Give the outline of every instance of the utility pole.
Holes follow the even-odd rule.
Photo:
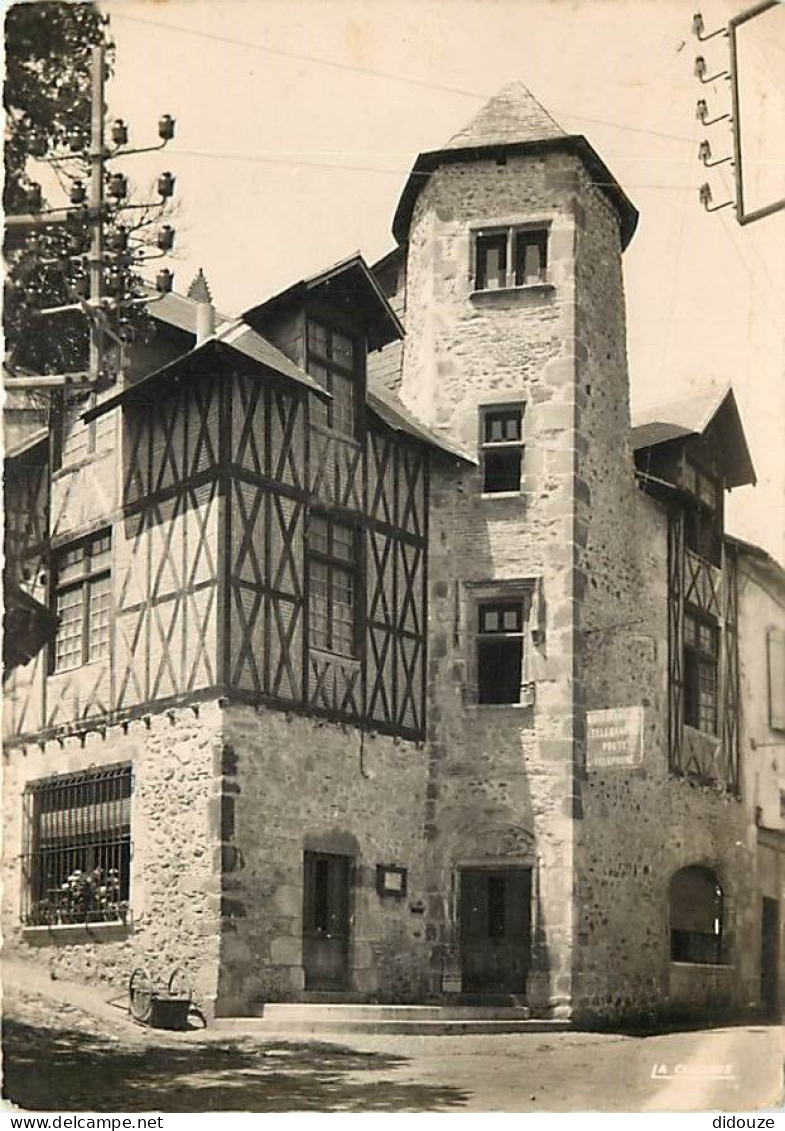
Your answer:
[[[91,237],[89,268],[90,280],[90,302],[96,309],[100,308],[103,294],[104,159],[104,130],[105,114],[104,99],[105,77],[105,45],[101,44],[92,46],[92,88],[90,164],[91,168],[89,210]],[[91,321],[89,374],[91,383],[97,384],[103,373],[105,339],[100,319],[96,318]]]
[[[85,262],[90,286],[72,303],[37,310],[38,317],[46,317],[77,311],[88,318],[90,335],[88,371],[46,375],[9,376],[4,379],[5,388],[47,392],[52,396],[52,417],[62,416],[66,391],[90,390],[94,397],[101,384],[111,377],[107,360],[108,338],[118,346],[122,371],[126,339],[117,321],[132,307],[157,301],[153,296],[134,298],[122,293],[123,273],[170,252],[174,241],[174,229],[169,224],[159,230],[156,242],[158,250],[146,255],[144,240],[129,247],[129,230],[116,224],[118,213],[128,210],[161,208],[173,194],[175,178],[168,172],[158,177],[159,200],[140,204],[126,203],[127,179],[121,174],[112,174],[108,181],[111,201],[107,201],[107,163],[114,158],[161,150],[174,136],[175,122],[167,113],[158,121],[159,144],[138,148],[128,148],[128,128],[122,120],[114,121],[111,132],[112,148],[107,148],[105,118],[106,49],[103,41],[91,48],[91,125],[89,150],[85,153],[64,153],[48,156],[34,150],[31,155],[51,165],[58,165],[71,182],[70,206],[42,209],[40,198],[32,202],[28,213],[6,217],[6,226],[23,233],[54,226],[69,228],[73,221],[86,224],[89,231],[89,252],[67,256],[64,265],[77,261]],[[159,299],[172,289],[172,273],[165,269],[158,271],[155,284]],[[68,170],[77,161],[89,170],[89,187],[86,193],[81,178]],[[115,285],[107,295],[106,271],[114,272]],[[107,223],[113,226],[107,238]],[[62,261],[42,260],[42,264]]]

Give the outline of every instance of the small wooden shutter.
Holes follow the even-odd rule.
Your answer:
[[[776,628],[770,628],[767,635],[768,667],[769,697],[769,724],[772,729],[785,731],[785,630]]]

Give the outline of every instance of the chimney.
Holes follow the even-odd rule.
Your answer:
[[[211,293],[202,269],[200,267],[187,292],[187,297],[196,304],[196,346],[200,345],[214,333],[216,319]]]

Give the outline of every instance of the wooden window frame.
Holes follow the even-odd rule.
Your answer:
[[[704,471],[686,456],[682,473],[682,482],[690,497],[685,509],[685,546],[693,553],[717,567],[721,565],[722,519],[722,482],[719,478]],[[704,487],[708,488],[713,500],[709,502],[705,496]]]
[[[316,412],[323,412],[327,428],[340,436],[357,439],[359,435],[360,399],[358,392],[360,385],[358,378],[360,373],[361,342],[357,335],[343,328],[318,317],[306,315],[305,322],[306,371],[330,394],[332,399],[320,402]],[[352,393],[352,427],[350,431],[336,424],[336,411],[341,402],[335,395],[335,379],[350,382]],[[334,336],[347,339],[352,345],[352,365],[348,366],[336,361],[334,355]],[[326,335],[326,349],[324,354],[312,346],[311,327],[316,327]],[[313,372],[313,365],[325,371],[324,381],[320,380],[320,375]]]
[[[53,675],[75,670],[89,663],[106,658],[111,653],[111,628],[106,654],[93,656],[91,640],[93,596],[98,584],[109,580],[109,601],[111,610],[112,543],[112,529],[109,527],[91,535],[60,546],[53,554],[51,609],[57,617],[59,600],[63,594],[79,591],[80,597],[79,657],[77,662],[65,664],[58,663],[57,652],[60,635],[59,629],[50,647],[49,675]],[[65,555],[82,550],[81,570],[66,580],[60,581],[63,568],[61,563]],[[93,570],[93,546],[108,537],[109,564]]]
[[[684,724],[716,738],[719,732],[720,678],[720,662],[721,640],[720,627],[716,619],[688,604],[684,611],[685,626],[683,651],[684,685]],[[713,719],[709,730],[703,724],[703,704],[701,700],[701,675],[709,670],[713,672]],[[687,685],[688,655],[693,657],[690,663],[695,665],[697,682],[694,702],[690,700],[691,690]],[[710,629],[715,643],[711,650],[701,646],[698,638],[701,627]],[[694,620],[696,627],[696,642],[687,641],[687,618]]]
[[[514,290],[550,286],[549,258],[550,222],[541,221],[484,226],[476,229],[471,234],[471,267],[470,276],[474,293],[491,293],[495,291]],[[484,247],[496,244],[504,249],[504,262],[496,276],[496,285],[488,285],[488,269]],[[540,251],[540,268],[536,280],[526,282],[524,276],[526,253],[520,251],[521,246],[538,246]]]
[[[360,658],[360,615],[361,581],[360,559],[361,549],[361,532],[356,525],[322,511],[314,511],[309,518],[306,546],[309,614],[308,648],[355,661]],[[333,578],[336,573],[341,573],[352,578],[352,638],[351,651],[347,652],[336,647],[333,633],[334,623],[334,609]],[[313,600],[312,567],[315,563],[327,568],[327,646],[315,642],[311,620],[311,604]],[[334,532],[336,525],[351,533],[352,561],[348,561],[334,552]],[[313,519],[325,522],[327,530],[328,547],[326,551],[315,547],[312,526]]]
[[[125,922],[128,914],[131,881],[133,769],[130,761],[51,777],[27,783],[23,795],[23,854],[22,921],[26,926],[51,927],[65,925]]]
[[[524,401],[510,401],[479,406],[479,433],[478,442],[482,480],[482,495],[492,497],[521,495],[522,489],[525,450],[524,427],[526,405]],[[519,462],[517,487],[503,487],[497,490],[488,486],[488,457],[509,455]],[[511,417],[517,414],[519,422],[518,437],[513,440],[504,439],[497,441],[488,438],[488,423],[494,417]]]
[[[475,599],[474,618],[474,684],[477,707],[513,707],[522,705],[525,680],[526,646],[525,638],[528,627],[531,598],[531,590],[519,590],[511,593],[500,592],[478,594]],[[506,643],[513,640],[519,650],[515,661],[518,666],[518,698],[505,699],[489,698],[483,684],[481,653],[484,645]],[[515,610],[519,615],[519,628],[488,630],[483,626],[483,615],[494,610],[503,613]]]

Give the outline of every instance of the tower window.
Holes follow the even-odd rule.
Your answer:
[[[510,227],[475,232],[473,245],[474,261],[474,288],[479,291],[547,284],[547,257],[548,229],[544,227]]]
[[[523,671],[523,640],[524,606],[521,600],[505,602],[481,603],[478,608],[477,665],[477,696],[479,704],[515,704],[520,702]]]
[[[523,437],[523,405],[506,405],[482,408],[480,422],[480,451],[484,493],[490,494],[520,492],[524,450]]]

